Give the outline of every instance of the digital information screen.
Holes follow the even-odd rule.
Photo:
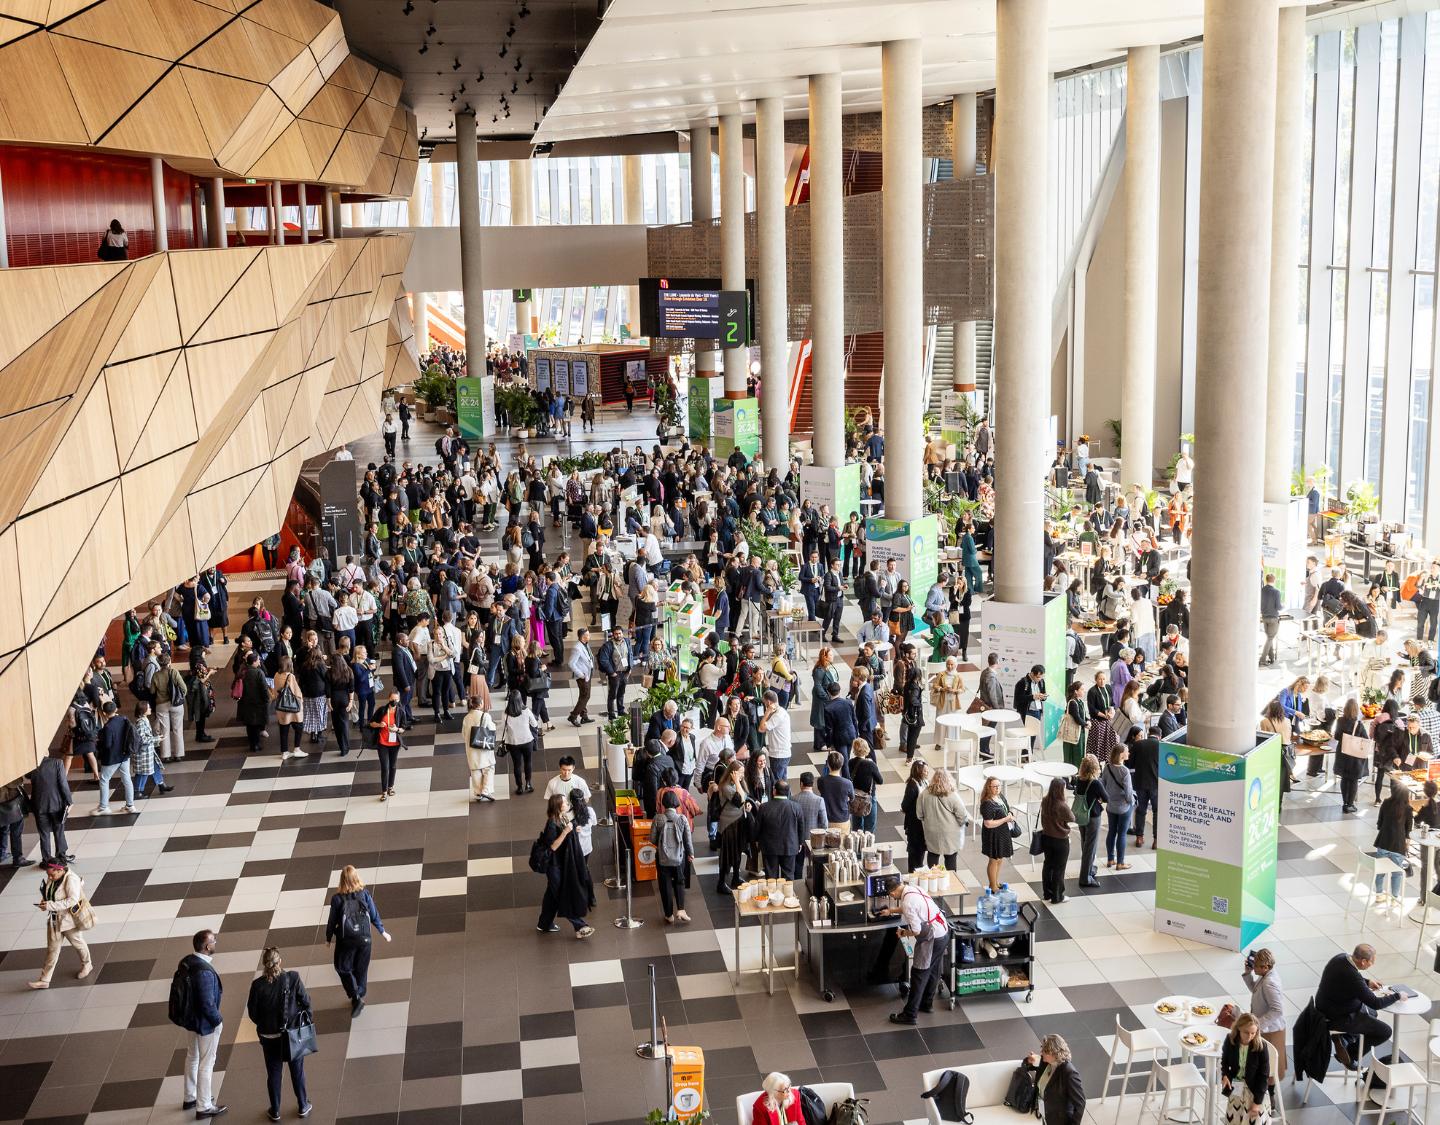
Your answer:
[[[657,293],[658,336],[673,338],[718,339],[720,335],[720,296],[717,290],[660,289]]]

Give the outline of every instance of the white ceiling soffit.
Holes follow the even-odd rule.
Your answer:
[[[751,117],[757,97],[783,97],[787,117],[804,117],[807,105],[806,75],[841,71],[845,113],[877,111],[881,102],[880,43],[894,39],[918,37],[924,41],[923,95],[927,102],[995,86],[995,0],[612,0],[598,29],[536,135],[537,142],[687,128],[690,121],[735,108]],[[1062,72],[1119,56],[1131,45],[1170,44],[1202,33],[1204,0],[1051,0],[1050,69]]]

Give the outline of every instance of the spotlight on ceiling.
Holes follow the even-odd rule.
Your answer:
[[[499,118],[497,114],[492,114],[492,123],[498,123]]]
[[[457,57],[452,64],[452,71],[458,71],[461,67],[461,62]]]
[[[518,55],[514,65],[514,71],[518,73],[523,67],[523,61]]]
[[[522,19],[528,17],[531,13],[531,11],[526,3],[522,2],[521,6],[518,13],[518,17]]]
[[[506,33],[506,39],[513,38],[516,33],[516,28],[513,22],[509,26]]]
[[[510,89],[511,94],[518,93],[518,82],[512,82],[511,91]]]
[[[500,58],[505,58],[508,54],[508,42],[502,43],[498,54]]]
[[[422,43],[419,49],[418,53],[421,55],[427,54],[429,47],[428,43]]]
[[[427,38],[435,35],[437,31],[436,26],[432,23],[428,24],[425,34]]]
[[[477,72],[476,79],[477,83],[483,83],[485,79],[483,69]]]
[[[402,15],[409,16],[414,10],[414,4],[411,0],[407,0],[402,9]]]
[[[532,84],[534,80],[533,73],[527,73],[526,79],[525,81],[527,85]]]

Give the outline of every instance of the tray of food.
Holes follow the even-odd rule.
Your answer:
[[[1198,1031],[1189,1031],[1181,1036],[1181,1041],[1185,1046],[1193,1048],[1202,1048],[1211,1042],[1211,1038],[1205,1033]]]
[[[1193,1015],[1204,1018],[1214,1015],[1215,1011],[1214,1007],[1208,1004],[1202,1003],[1198,1003],[1191,1006],[1190,1010]]]
[[[1159,1014],[1163,1016],[1167,1016],[1176,1014],[1181,1011],[1181,1006],[1173,1001],[1169,1000],[1163,1000],[1156,1003],[1154,1010]]]

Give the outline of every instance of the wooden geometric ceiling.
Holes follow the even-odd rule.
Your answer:
[[[383,387],[412,380],[417,373],[401,278],[412,240],[396,236],[348,239],[297,246],[180,251],[130,261],[0,271],[0,480],[0,712],[8,718],[0,749],[0,783],[29,770],[42,755],[106,624],[116,615],[274,532],[281,524],[303,460],[377,429]]]
[[[0,0],[0,141],[92,147],[162,157],[173,166],[196,175],[223,175],[318,183],[374,195],[405,197],[412,191],[418,156],[415,116],[400,102],[401,80],[350,54],[338,13],[311,0]]]

